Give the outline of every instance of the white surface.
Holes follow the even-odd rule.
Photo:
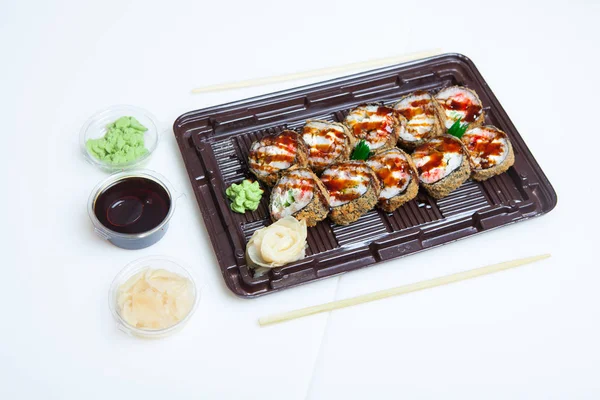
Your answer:
[[[600,398],[600,290],[600,271],[596,255],[598,232],[598,191],[593,172],[598,154],[595,143],[598,78],[599,3],[594,1],[504,2],[461,4],[439,0],[416,2],[381,1],[367,5],[363,2],[217,2],[77,1],[0,2],[0,108],[3,122],[2,183],[2,270],[0,352],[0,399],[221,399],[512,398]],[[151,248],[134,252],[118,249],[95,237],[85,211],[90,189],[106,175],[87,164],[78,152],[78,129],[93,112],[112,104],[131,103],[151,110],[169,128],[175,118],[186,111],[297,85],[305,82],[194,96],[188,90],[200,85],[307,70],[439,47],[470,56],[495,92],[559,194],[559,205],[549,215],[397,261],[250,301],[235,298],[224,286],[171,131],[166,132],[148,167],[162,173],[189,196],[181,202],[164,239]],[[112,278],[129,261],[152,253],[177,256],[203,275],[208,288],[195,316],[181,333],[162,341],[146,341],[129,338],[117,330],[107,307],[107,293]],[[552,259],[513,271],[261,329],[257,317],[514,258],[552,252]],[[570,149],[579,137],[591,139],[591,144]]]

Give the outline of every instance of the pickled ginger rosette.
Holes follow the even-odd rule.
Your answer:
[[[279,220],[267,227],[257,230],[252,236],[246,246],[246,259],[249,267],[254,268],[272,268],[281,266],[301,259],[305,257],[307,230],[305,221],[299,221],[290,215]]]
[[[461,139],[469,152],[472,170],[472,179],[482,181],[506,171],[513,165],[515,160],[512,146],[508,137],[504,132],[493,126],[483,126],[468,131],[463,135]]]
[[[431,139],[415,149],[412,155],[413,160],[417,168],[420,182],[429,195],[436,199],[440,199],[446,196],[459,187],[469,178],[471,172],[468,154],[464,146],[460,140],[447,134]]]
[[[272,220],[275,221],[288,216],[292,216],[299,220],[304,220],[309,227],[315,226],[320,221],[326,218],[329,211],[328,198],[328,194],[326,188],[316,175],[309,168],[295,168],[284,173],[273,188],[271,194],[269,207]]]
[[[253,142],[251,146],[248,159],[250,171],[261,181],[270,186],[274,184],[283,172],[294,166],[306,166],[308,157],[306,147],[303,141],[296,132],[290,130],[286,130],[277,135],[264,137],[260,140]]]

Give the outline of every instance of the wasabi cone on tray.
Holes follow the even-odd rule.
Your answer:
[[[285,130],[279,134],[265,137],[252,143],[248,157],[249,169],[259,180],[270,186],[274,185],[281,175],[287,170],[294,166],[307,166],[308,162],[308,156],[306,145],[296,132],[289,130]]]
[[[371,156],[366,162],[376,174],[381,184],[381,191],[379,197],[378,206],[386,212],[392,212],[407,202],[415,198],[418,193],[418,175],[417,170],[410,156],[403,151],[397,148],[383,150]]]
[[[305,167],[293,168],[284,173],[272,189],[271,194],[269,207],[272,220],[275,221],[288,216],[292,216],[299,220],[304,220],[309,227],[315,226],[319,222],[327,217],[329,210],[328,199],[329,195],[326,188],[317,176],[309,169]]]
[[[248,210],[253,211],[257,209],[264,192],[260,187],[258,181],[253,182],[247,179],[246,179],[239,184],[233,184],[227,188],[225,192],[227,197],[231,200],[230,209],[235,212],[243,214]]]
[[[453,136],[447,134],[431,139],[415,149],[412,155],[413,160],[417,168],[420,183],[430,196],[436,199],[440,199],[446,196],[459,187],[469,178],[471,171],[468,152],[460,140]]]
[[[472,170],[472,178],[478,181],[482,181],[506,171],[514,164],[515,159],[512,145],[506,133],[493,126],[484,126],[469,130],[463,135],[461,139],[469,153]]]
[[[329,218],[335,223],[341,225],[347,225],[357,220],[363,215],[375,207],[378,201],[381,188],[379,181],[375,173],[364,161],[353,160],[333,164],[322,173],[321,179],[329,193],[329,201],[330,211]]]

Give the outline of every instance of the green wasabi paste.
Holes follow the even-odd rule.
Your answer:
[[[138,159],[147,154],[148,152],[144,145],[144,134],[147,130],[136,118],[129,116],[123,116],[107,126],[107,132],[104,137],[97,139],[89,139],[86,143],[86,147],[90,154],[96,159],[117,165],[127,163]]]
[[[252,182],[249,180],[245,180],[240,184],[233,184],[228,188],[226,190],[226,195],[231,201],[230,207],[232,211],[243,214],[247,210],[255,211],[259,204],[261,198],[264,191],[259,186],[258,181]]]

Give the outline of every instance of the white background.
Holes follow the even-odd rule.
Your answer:
[[[598,120],[600,9],[598,1],[506,1],[461,3],[442,0],[416,1],[301,1],[160,1],[105,0],[101,1],[0,1],[1,224],[0,337],[0,399],[394,399],[398,398],[491,399],[600,398],[600,266],[598,262]],[[431,49],[461,52],[474,61],[512,119],[558,193],[558,207],[548,215],[396,261],[253,300],[238,299],[225,288],[170,127],[176,117],[187,111],[307,83],[303,82],[192,96],[189,89],[201,85],[294,72]],[[148,108],[163,122],[166,132],[148,167],[168,177],[188,197],[180,202],[167,235],[153,247],[137,251],[120,250],[95,236],[86,213],[86,201],[93,186],[106,175],[85,162],[78,150],[78,130],[91,114],[109,105],[126,103]],[[142,341],[117,331],[107,306],[107,292],[112,278],[127,262],[153,253],[179,257],[201,275],[207,287],[198,311],[183,332],[161,341]],[[512,259],[551,251],[552,259],[500,274],[260,329],[257,317]]]

